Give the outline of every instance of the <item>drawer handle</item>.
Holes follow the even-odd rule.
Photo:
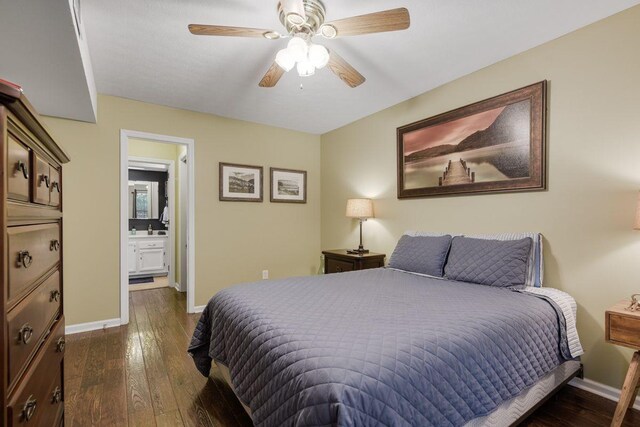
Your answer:
[[[52,404],[56,404],[61,402],[62,400],[62,392],[60,388],[57,385],[52,394]]]
[[[18,336],[18,341],[23,343],[24,345],[28,344],[31,339],[33,335],[34,330],[33,329],[28,323],[26,323],[19,329]]]
[[[47,188],[51,187],[50,186],[49,176],[43,174],[42,176],[41,174],[40,182],[44,181]]]
[[[66,341],[64,337],[60,337],[57,341],[56,346],[56,352],[60,352],[60,353],[64,352]]]
[[[59,240],[55,239],[56,240],[52,240],[50,244],[50,251],[58,251],[60,247],[60,243]]]
[[[52,182],[51,185],[52,189],[55,188],[59,194],[60,192],[60,187],[58,182]]]
[[[25,179],[28,179],[29,177],[28,169],[27,164],[21,161],[18,161],[16,167],[17,171],[22,171],[22,173]]]
[[[341,267],[336,267],[336,271],[338,272],[342,272],[343,271]]]
[[[61,294],[59,290],[53,290],[52,292],[51,290],[50,301],[50,302],[54,302],[52,301],[59,302],[60,300],[60,298]]]
[[[33,259],[28,250],[24,250],[19,252],[18,257],[18,266],[19,268],[21,264],[24,268],[28,268],[31,266]]]
[[[33,398],[33,395],[30,395],[25,404],[22,410],[22,415],[24,419],[28,422],[33,416],[35,413],[37,406],[37,400]]]

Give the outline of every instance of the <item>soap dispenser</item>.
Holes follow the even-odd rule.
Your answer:
[[[149,224],[148,227],[148,234],[151,235],[153,234],[153,229],[151,224]]]

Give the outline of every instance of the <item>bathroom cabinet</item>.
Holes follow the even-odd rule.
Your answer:
[[[133,235],[129,237],[128,248],[128,267],[130,276],[149,276],[167,274],[169,267],[167,260],[167,252],[168,236],[152,235]]]

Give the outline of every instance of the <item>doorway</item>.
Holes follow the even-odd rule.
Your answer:
[[[151,244],[143,244],[149,262],[140,270],[140,252],[139,243],[153,238],[170,241],[166,246],[171,254],[169,259],[174,260],[166,268],[166,278],[179,292],[186,292],[187,312],[191,313],[195,312],[195,225],[195,192],[194,149],[195,143],[193,139],[147,133],[122,129],[120,135],[120,260],[120,324],[127,324],[129,320],[129,280],[132,268],[136,268],[134,277],[142,275],[142,270],[153,267],[154,276],[162,276],[162,263],[158,262],[161,251],[154,253]],[[142,218],[137,219],[132,212],[132,208],[137,188],[135,184],[132,192],[129,176],[130,161],[140,169],[165,167],[167,172],[176,179],[168,179],[164,187],[170,196],[164,206],[160,201],[158,208],[153,204],[153,200],[146,189],[158,191],[151,182],[142,181],[139,186],[140,216],[147,216],[155,209],[166,206],[165,215],[156,220],[167,228],[166,238],[151,221],[146,221]],[[130,156],[130,145],[135,144],[135,139],[151,143],[170,144],[175,146],[178,161],[162,160],[148,157]],[[147,234],[147,230],[136,230],[135,234],[140,232],[140,242],[131,236],[137,223],[152,228],[152,234]],[[169,225],[179,211],[180,222],[174,226]],[[179,189],[177,198],[175,188]]]

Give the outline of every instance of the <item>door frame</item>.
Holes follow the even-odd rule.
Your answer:
[[[176,200],[175,199],[175,182],[176,178],[175,165],[175,161],[158,158],[132,156],[128,156],[129,166],[132,163],[138,163],[161,164],[167,166],[168,180],[167,194],[174,196],[169,198],[168,206],[169,212],[170,224],[176,218],[175,213]],[[168,234],[168,247],[169,259],[174,261],[170,265],[168,276],[169,284],[175,288],[176,285],[175,267],[177,263],[173,256],[175,251],[176,233],[175,227],[170,226]],[[139,230],[143,232],[147,230]]]
[[[156,142],[183,145],[187,146],[187,158],[189,166],[187,170],[188,182],[188,200],[187,207],[188,229],[188,240],[189,244],[187,253],[188,259],[187,308],[188,313],[195,313],[195,163],[195,140],[188,138],[169,136],[131,130],[121,129],[120,134],[120,324],[129,324],[129,290],[127,260],[128,228],[128,164],[129,160],[128,149],[130,138],[143,139]]]

